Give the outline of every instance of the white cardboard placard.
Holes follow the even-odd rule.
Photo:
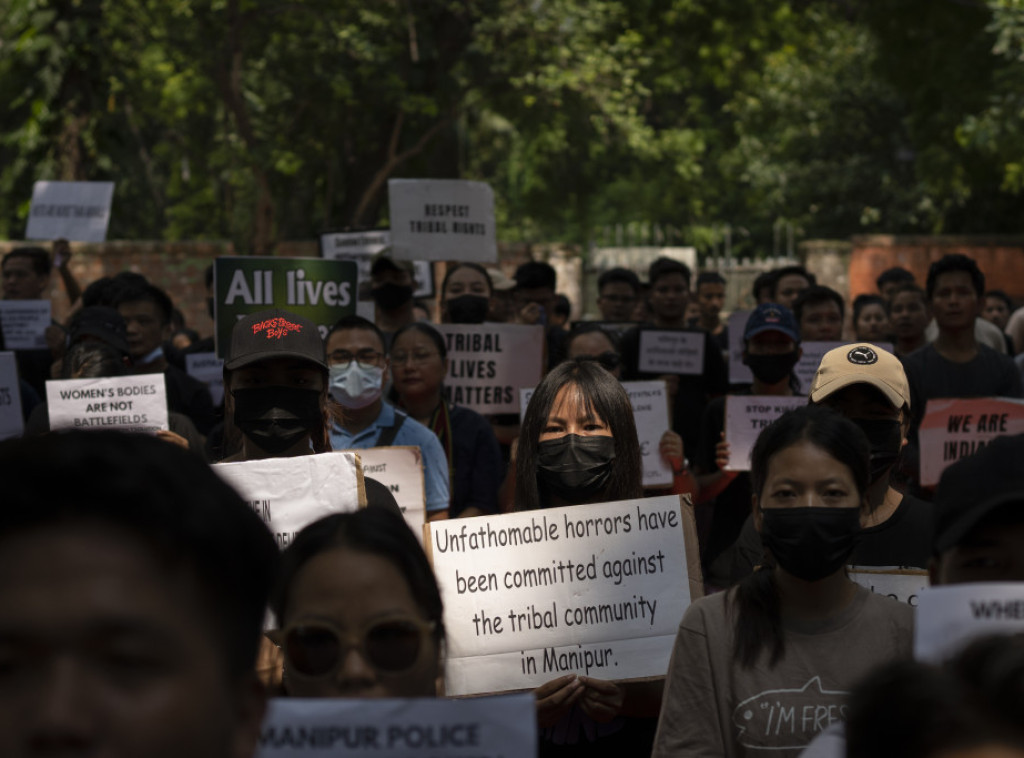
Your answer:
[[[390,179],[388,185],[393,258],[409,260],[445,260],[487,262],[497,262],[493,190],[485,182],[443,179]]]
[[[189,353],[185,355],[187,373],[194,378],[206,384],[210,392],[214,406],[219,406],[223,400],[224,395],[223,372],[223,360],[217,357],[216,352],[205,352],[203,353]]]
[[[8,350],[36,350],[48,348],[44,333],[51,323],[51,302],[47,300],[0,300],[0,328],[3,334],[4,348]]]
[[[921,593],[918,602],[914,627],[914,656],[919,660],[937,662],[947,659],[978,637],[995,634],[1015,634],[1024,632],[1024,582],[997,582],[958,584],[931,587]]]
[[[671,469],[664,461],[659,453],[659,446],[661,438],[670,427],[668,415],[667,395],[664,381],[640,381],[638,382],[622,382],[623,387],[629,396],[633,411],[643,461],[643,476],[642,483],[644,487],[664,487],[673,485],[673,475]],[[524,419],[526,408],[535,388],[520,388],[520,420]]]
[[[214,470],[237,491],[250,507],[264,520],[280,547],[285,548],[303,527],[327,515],[354,511],[366,505],[359,456],[353,452],[329,452],[300,456],[214,464]]]
[[[740,310],[732,312],[728,319],[729,369],[729,384],[748,384],[753,382],[753,376],[748,366],[743,363],[744,335],[746,324],[752,311],[748,310]]]
[[[730,460],[724,470],[733,471],[750,471],[750,456],[755,443],[761,431],[787,411],[805,405],[808,399],[802,395],[790,396],[758,396],[730,395],[726,397],[725,422],[725,438],[729,445]]]
[[[0,440],[22,436],[24,429],[20,388],[15,356],[13,352],[0,352]]]
[[[535,703],[532,693],[467,699],[421,698],[412,699],[273,698],[262,724],[257,758],[307,758],[312,755],[330,758],[345,756],[387,758],[534,758],[538,751]]]
[[[972,455],[997,437],[1024,433],[1024,400],[1013,398],[955,398],[951,399],[929,399],[926,404],[926,411],[919,429],[920,457],[920,481],[923,486],[937,485],[946,467],[965,457]]]
[[[118,377],[53,380],[45,382],[50,426],[51,430],[66,428],[83,429],[118,429],[125,431],[150,433],[169,428],[165,378],[162,372]]]
[[[114,186],[114,182],[73,182],[37,181],[34,185],[26,233],[26,240],[52,240],[64,238],[70,241],[101,242],[105,240],[110,217]]]
[[[638,371],[659,374],[698,375],[704,373],[704,355],[706,339],[706,333],[702,331],[668,330],[641,328],[639,335]]]
[[[423,526],[426,520],[425,499],[425,488],[421,448],[417,446],[391,446],[352,450],[359,455],[364,476],[377,480],[388,489],[394,497],[407,523],[422,543],[423,537]]]
[[[483,414],[516,413],[520,411],[519,388],[536,386],[541,379],[544,338],[544,327],[537,325],[532,326],[511,324],[486,323],[470,325],[439,324],[434,327],[445,337],[449,367],[444,383],[445,399],[449,402],[472,409]]]
[[[692,598],[687,549],[678,495],[560,508],[428,523],[430,538],[428,548],[444,601],[447,644],[446,691],[452,696],[532,688],[561,675],[573,673],[611,680],[665,676],[680,617]]]
[[[850,566],[848,570],[849,579],[877,594],[886,596],[916,608],[920,595],[930,585],[928,571],[911,569],[858,567]]]

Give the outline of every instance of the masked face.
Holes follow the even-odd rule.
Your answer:
[[[614,437],[606,436],[582,436],[574,434],[568,434],[558,438],[540,442],[538,446],[538,483],[541,488],[570,502],[582,502],[601,492],[607,485],[615,455]]]
[[[321,390],[314,389],[274,386],[257,388],[240,388],[232,390],[234,405],[234,423],[256,446],[272,455],[280,455],[291,448],[314,429],[323,420],[320,402]]]
[[[851,420],[864,432],[869,442],[871,451],[870,458],[870,480],[873,484],[879,479],[898,461],[902,446],[902,430],[898,419],[870,419],[852,418]]]
[[[745,354],[744,361],[758,380],[767,385],[774,385],[785,379],[790,375],[800,356],[798,351],[794,350],[788,353],[776,354]]]
[[[487,316],[489,308],[489,298],[481,295],[468,294],[448,299],[445,304],[450,322],[458,324],[476,324],[483,323]]]
[[[384,310],[395,310],[405,305],[412,299],[413,293],[413,288],[409,285],[398,284],[391,282],[387,282],[376,286],[371,290],[371,295],[375,302],[379,306]]]
[[[330,366],[330,396],[345,408],[358,409],[369,406],[381,397],[384,369],[378,366],[363,366],[356,360],[352,360],[347,366],[335,365]]]
[[[838,571],[845,563],[855,547],[860,530],[859,510],[855,508],[799,507],[795,508],[768,509],[762,510],[762,542],[771,552],[780,567],[793,576],[808,582],[818,581]]]
[[[823,449],[805,439],[776,452],[770,459],[764,484],[758,498],[758,524],[764,544],[771,552],[780,568],[795,577],[809,582],[818,581],[838,571],[853,551],[860,533],[860,509],[862,498],[850,469]]]

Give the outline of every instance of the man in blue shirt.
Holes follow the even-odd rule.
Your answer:
[[[333,449],[340,450],[392,446],[418,446],[422,451],[427,519],[432,520],[447,518],[449,503],[449,476],[447,460],[439,439],[432,431],[383,400],[381,391],[387,382],[388,365],[384,352],[384,338],[378,327],[366,319],[351,315],[339,321],[327,336],[326,349],[330,373],[330,395],[343,407],[344,423],[332,425],[330,436]]]

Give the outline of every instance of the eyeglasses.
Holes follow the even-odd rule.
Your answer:
[[[369,349],[364,349],[355,354],[344,350],[339,350],[331,352],[328,356],[329,363],[333,366],[339,366],[347,369],[350,365],[353,359],[363,368],[369,368],[377,366],[380,360],[383,356],[382,352]]]
[[[393,364],[398,365],[402,365],[411,360],[412,364],[421,365],[427,362],[432,358],[439,355],[439,352],[413,351],[412,353],[400,352],[392,353],[390,357]]]
[[[420,659],[425,639],[434,633],[436,623],[408,617],[377,619],[367,625],[356,635],[345,635],[340,629],[326,621],[311,621],[290,625],[283,630],[275,630],[268,633],[268,637],[281,648],[292,672],[308,678],[326,678],[334,675],[341,666],[349,649],[354,648],[381,675],[397,675],[412,669]]]
[[[597,356],[586,355],[577,356],[577,360],[592,361],[597,363],[610,372],[615,370],[623,363],[620,355],[611,351],[607,351]]]

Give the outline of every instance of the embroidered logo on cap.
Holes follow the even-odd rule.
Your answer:
[[[292,332],[302,332],[302,325],[291,322],[283,318],[278,317],[270,319],[254,324],[252,328],[254,335],[264,331],[267,339],[280,339]]]
[[[878,355],[871,348],[864,346],[860,346],[851,350],[847,356],[849,362],[858,365],[870,365],[878,362]]]

